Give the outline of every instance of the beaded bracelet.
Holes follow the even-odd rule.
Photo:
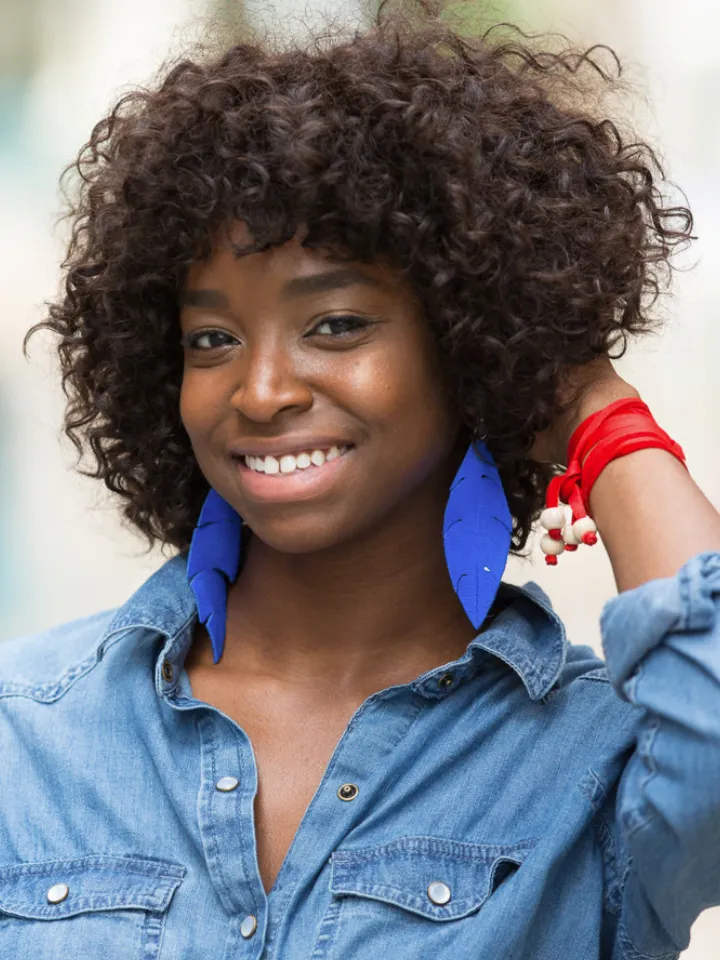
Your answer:
[[[644,448],[661,448],[671,453],[687,468],[683,451],[656,422],[645,402],[635,398],[625,398],[614,402],[584,420],[573,433],[568,446],[568,466],[564,473],[552,478],[546,494],[546,506],[540,517],[540,523],[547,531],[540,543],[547,565],[556,565],[558,556],[565,551],[574,552],[580,544],[593,545],[597,542],[597,526],[588,511],[590,493],[600,473],[612,461]],[[571,511],[571,520],[567,522],[566,505]]]

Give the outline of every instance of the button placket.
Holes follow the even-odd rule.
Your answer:
[[[202,787],[198,812],[198,824],[206,853],[206,864],[226,912],[238,918],[237,936],[242,919],[253,915],[261,927],[266,907],[266,897],[260,877],[252,867],[256,859],[253,842],[253,800],[256,788],[256,773],[252,757],[252,750],[245,732],[217,710],[199,710],[198,723],[201,745],[201,769]]]

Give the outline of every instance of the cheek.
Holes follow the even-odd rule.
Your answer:
[[[346,396],[354,398],[355,410],[370,427],[373,454],[371,461],[375,478],[382,478],[387,497],[404,496],[443,466],[454,449],[460,429],[460,422],[451,404],[434,354],[423,344],[404,342],[398,349],[387,351],[373,363],[358,364],[345,381]]]
[[[420,428],[423,421],[431,420],[435,429],[441,428],[453,421],[453,415],[433,352],[433,347],[417,337],[392,344],[389,350],[386,345],[375,353],[366,355],[353,364],[346,366],[341,377],[336,380],[337,393],[345,395],[347,402],[357,409],[364,408],[369,419],[400,431],[407,430],[409,422]]]
[[[207,438],[213,424],[217,419],[217,413],[218,401],[211,389],[207,377],[203,378],[197,370],[191,370],[184,374],[181,386],[179,409],[182,423],[194,446],[201,445],[203,440]]]

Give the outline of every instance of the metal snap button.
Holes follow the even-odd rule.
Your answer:
[[[165,660],[162,665],[162,676],[164,680],[168,683],[172,683],[174,676],[174,669],[171,661]]]
[[[240,931],[243,938],[248,939],[254,935],[257,929],[257,918],[253,915],[249,915],[241,922]]]
[[[337,796],[344,801],[352,801],[358,796],[359,788],[354,783],[345,783],[338,789]]]
[[[69,887],[64,883],[59,883],[50,887],[47,893],[47,899],[50,904],[59,904],[67,898],[69,894]]]
[[[239,785],[239,779],[233,776],[225,776],[218,780],[215,785],[216,790],[223,792],[230,792],[235,790]]]
[[[430,883],[427,889],[428,898],[435,904],[441,906],[445,905],[451,900],[451,891],[448,885],[443,882],[435,881]]]
[[[454,682],[454,677],[451,673],[447,673],[440,677],[438,681],[439,687],[444,689],[448,688],[452,686]]]

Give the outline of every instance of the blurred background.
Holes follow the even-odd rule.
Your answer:
[[[57,290],[66,228],[56,223],[61,207],[57,176],[123,89],[150,80],[167,57],[203,35],[210,21],[231,36],[244,13],[236,0],[0,0],[0,447],[0,639],[30,632],[101,609],[120,605],[166,559],[119,525],[112,503],[96,483],[73,473],[74,453],[60,433],[63,399],[46,335],[33,340],[28,361],[22,356],[21,340]],[[581,44],[608,43],[618,52],[639,95],[625,108],[640,133],[658,146],[672,180],[682,185],[695,215],[698,239],[675,280],[674,295],[660,307],[667,320],[663,334],[634,346],[619,364],[620,373],[636,385],[663,427],[684,447],[691,472],[714,504],[720,508],[720,326],[716,320],[720,293],[720,56],[717,52],[720,7],[713,0],[512,0],[484,5],[485,14],[514,21],[531,30],[558,30]],[[505,579],[521,583],[534,578],[548,591],[566,623],[571,641],[599,646],[598,620],[604,602],[615,593],[611,569],[601,546],[562,559],[557,568],[547,568],[536,544],[529,559],[510,561]],[[362,16],[358,0],[246,0],[244,15],[289,29],[298,13],[311,29],[316,13],[328,10],[351,22]],[[686,959],[720,959],[720,909],[707,911],[696,924]]]

